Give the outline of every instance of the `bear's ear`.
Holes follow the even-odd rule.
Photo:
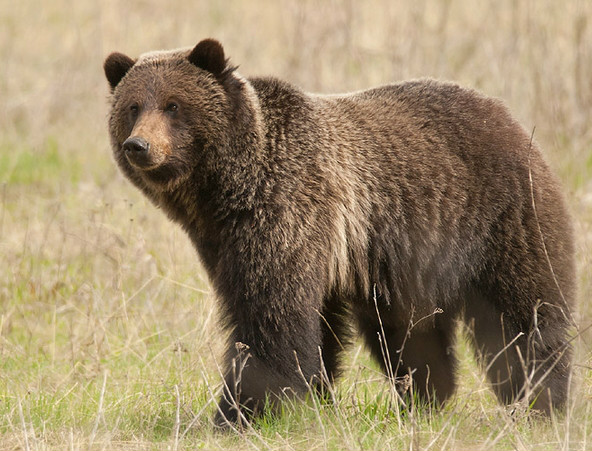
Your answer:
[[[104,71],[112,91],[114,90],[121,80],[135,63],[135,61],[122,53],[114,52],[107,57],[104,63]]]
[[[226,67],[226,62],[222,45],[217,41],[213,39],[205,39],[198,43],[189,54],[188,59],[190,62],[199,68],[207,71],[211,73],[216,77],[220,77]]]

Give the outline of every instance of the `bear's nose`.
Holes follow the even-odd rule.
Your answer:
[[[149,143],[141,137],[130,137],[124,141],[123,146],[123,150],[129,153],[146,153],[149,149]]]

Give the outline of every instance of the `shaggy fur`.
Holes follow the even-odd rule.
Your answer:
[[[226,388],[219,405],[218,423],[240,420],[239,409],[247,415],[259,412],[266,397],[277,400],[283,393],[304,394],[309,382],[321,382],[324,368],[331,381],[339,372],[339,356],[354,324],[390,377],[412,376],[414,392],[423,400],[442,403],[455,389],[454,320],[461,319],[471,326],[476,350],[485,365],[496,394],[504,404],[526,397],[543,411],[565,403],[571,354],[567,336],[575,288],[572,231],[560,189],[531,137],[510,115],[503,103],[457,85],[429,80],[403,82],[351,94],[327,96],[310,94],[275,78],[243,78],[227,62],[219,42],[205,39],[192,49],[147,54],[135,60],[118,53],[110,55],[103,66],[113,94],[109,127],[115,159],[124,174],[152,201],[185,229],[197,250],[219,298],[224,319],[232,334],[226,359]]]

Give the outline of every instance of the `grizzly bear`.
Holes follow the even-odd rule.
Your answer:
[[[464,321],[494,390],[502,404],[525,400],[543,412],[566,403],[571,356],[569,333],[573,323],[570,311],[575,295],[574,245],[570,220],[561,191],[531,135],[514,120],[502,102],[448,82],[413,80],[344,95],[312,95],[276,78],[243,78],[226,58],[221,43],[207,38],[191,49],[147,53],[136,60],[115,52],[103,64],[112,95],[109,129],[115,160],[126,177],[190,235],[221,305],[221,316],[230,333],[223,393],[218,406],[217,424],[233,424],[260,414],[265,404],[276,408],[283,397],[305,395],[312,387],[323,392],[340,372],[340,356],[357,330],[390,379],[410,382],[401,401],[418,400],[441,405],[455,390],[455,324]]]

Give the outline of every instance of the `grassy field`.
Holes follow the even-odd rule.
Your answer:
[[[411,450],[448,449],[586,450],[592,447],[592,336],[589,330],[592,320],[592,157],[592,1],[519,0],[420,0],[406,1],[268,0],[213,2],[165,2],[153,0],[23,1],[0,0],[0,450],[304,449],[407,449]],[[189,240],[118,173],[112,160],[106,128],[108,89],[102,73],[103,58],[114,49],[134,56],[147,50],[193,45],[205,36],[219,38],[243,75],[275,74],[313,92],[341,92],[423,75],[454,80],[504,99],[544,148],[548,160],[563,181],[576,224],[580,288],[575,363],[570,404],[565,413],[548,419],[498,406],[460,334],[460,391],[441,412],[418,408],[403,417],[393,412],[391,388],[359,345],[348,354],[346,376],[335,388],[333,403],[321,404],[314,398],[287,406],[279,419],[264,418],[254,427],[239,433],[217,433],[210,422],[221,379],[218,367],[224,337],[217,324],[215,301]]]

